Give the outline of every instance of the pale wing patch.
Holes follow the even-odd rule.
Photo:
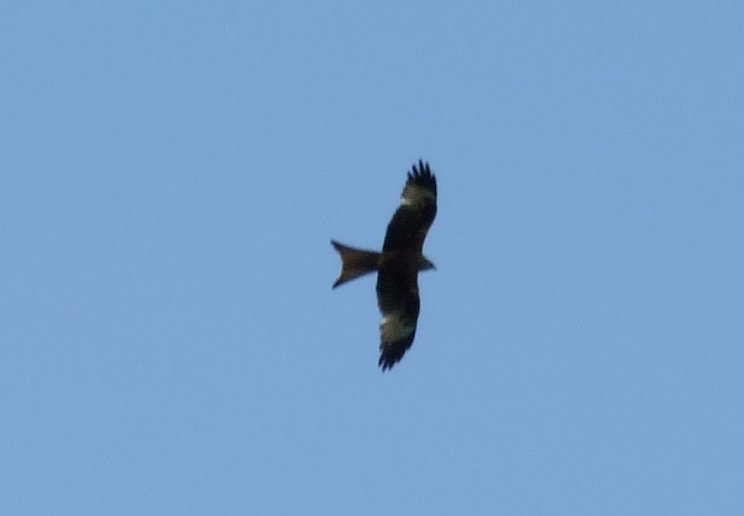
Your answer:
[[[406,187],[401,200],[401,204],[406,205],[420,205],[428,201],[432,201],[436,200],[436,195],[429,189],[413,184],[406,185]]]
[[[411,336],[416,328],[415,322],[407,321],[402,320],[399,313],[393,313],[385,315],[380,323],[381,341],[385,344],[397,342]]]

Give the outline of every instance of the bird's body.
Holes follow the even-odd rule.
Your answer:
[[[374,271],[378,271],[377,288],[378,305],[383,317],[380,327],[381,353],[379,364],[386,371],[400,360],[413,343],[420,307],[417,272],[435,267],[422,253],[424,239],[436,215],[437,207],[437,197],[436,180],[427,163],[419,161],[418,166],[413,166],[403,191],[400,204],[388,226],[382,252],[357,249],[332,241],[334,248],[339,252],[342,262],[342,270],[333,287]]]

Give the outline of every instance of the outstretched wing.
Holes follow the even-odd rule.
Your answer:
[[[380,348],[381,353],[378,364],[384,371],[390,368],[400,360],[413,343],[415,335],[420,305],[417,283],[417,275],[416,264],[411,261],[401,260],[393,260],[383,265],[378,272],[377,290],[378,304],[383,316],[380,326],[380,335],[381,339]]]
[[[429,228],[433,222],[437,211],[437,189],[435,176],[431,172],[428,164],[419,159],[418,167],[415,163],[407,176],[408,178],[401,197],[401,203],[388,225],[382,251],[407,250],[421,252],[425,238]]]

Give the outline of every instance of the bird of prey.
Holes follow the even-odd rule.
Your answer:
[[[381,252],[352,248],[331,239],[331,243],[340,255],[342,270],[332,288],[371,272],[378,271],[376,290],[379,308],[382,314],[380,329],[380,356],[378,364],[384,371],[393,367],[411,346],[414,339],[420,307],[417,272],[435,268],[434,264],[422,254],[423,241],[437,213],[437,189],[435,176],[431,172],[428,164],[420,160],[408,173],[400,204],[389,223]]]

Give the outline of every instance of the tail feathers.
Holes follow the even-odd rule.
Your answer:
[[[350,247],[331,240],[331,243],[338,252],[340,256],[342,264],[342,269],[340,275],[333,285],[333,289],[344,283],[361,276],[378,270],[380,262],[381,254],[374,251],[362,250]]]

